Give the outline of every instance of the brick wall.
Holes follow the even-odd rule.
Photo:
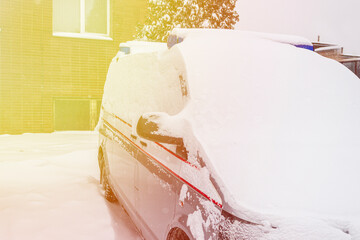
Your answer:
[[[111,12],[110,34],[113,40],[100,40],[60,37],[52,36],[52,0],[0,0],[0,7],[0,134],[8,133],[13,134],[28,132],[54,132],[54,100],[60,98],[101,99],[108,66],[118,50],[118,46],[120,42],[131,40],[138,22],[143,20],[146,13],[146,0],[110,0]]]

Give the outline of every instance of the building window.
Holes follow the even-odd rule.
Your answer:
[[[55,36],[83,37],[88,38],[104,38],[109,37],[110,7],[110,0],[53,0],[53,32]]]

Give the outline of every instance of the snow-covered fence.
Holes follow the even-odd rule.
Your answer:
[[[360,56],[356,56],[346,55],[343,54],[343,47],[342,47],[338,45],[323,43],[317,42],[312,43],[314,47],[314,51],[323,56],[326,57],[333,59],[341,63],[351,70],[352,72],[360,78]]]

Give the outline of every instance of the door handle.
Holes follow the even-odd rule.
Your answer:
[[[146,143],[142,141],[140,141],[140,143],[143,147],[147,147],[147,143]]]

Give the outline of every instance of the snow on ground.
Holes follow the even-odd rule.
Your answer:
[[[124,212],[119,204],[109,204],[103,197],[102,189],[99,183],[99,172],[97,160],[97,133],[91,132],[65,132],[49,134],[25,134],[16,136],[0,135],[0,239],[9,240],[22,240],[26,239],[33,240],[82,239],[86,240],[111,239],[119,240],[124,239],[141,239],[129,218]]]

